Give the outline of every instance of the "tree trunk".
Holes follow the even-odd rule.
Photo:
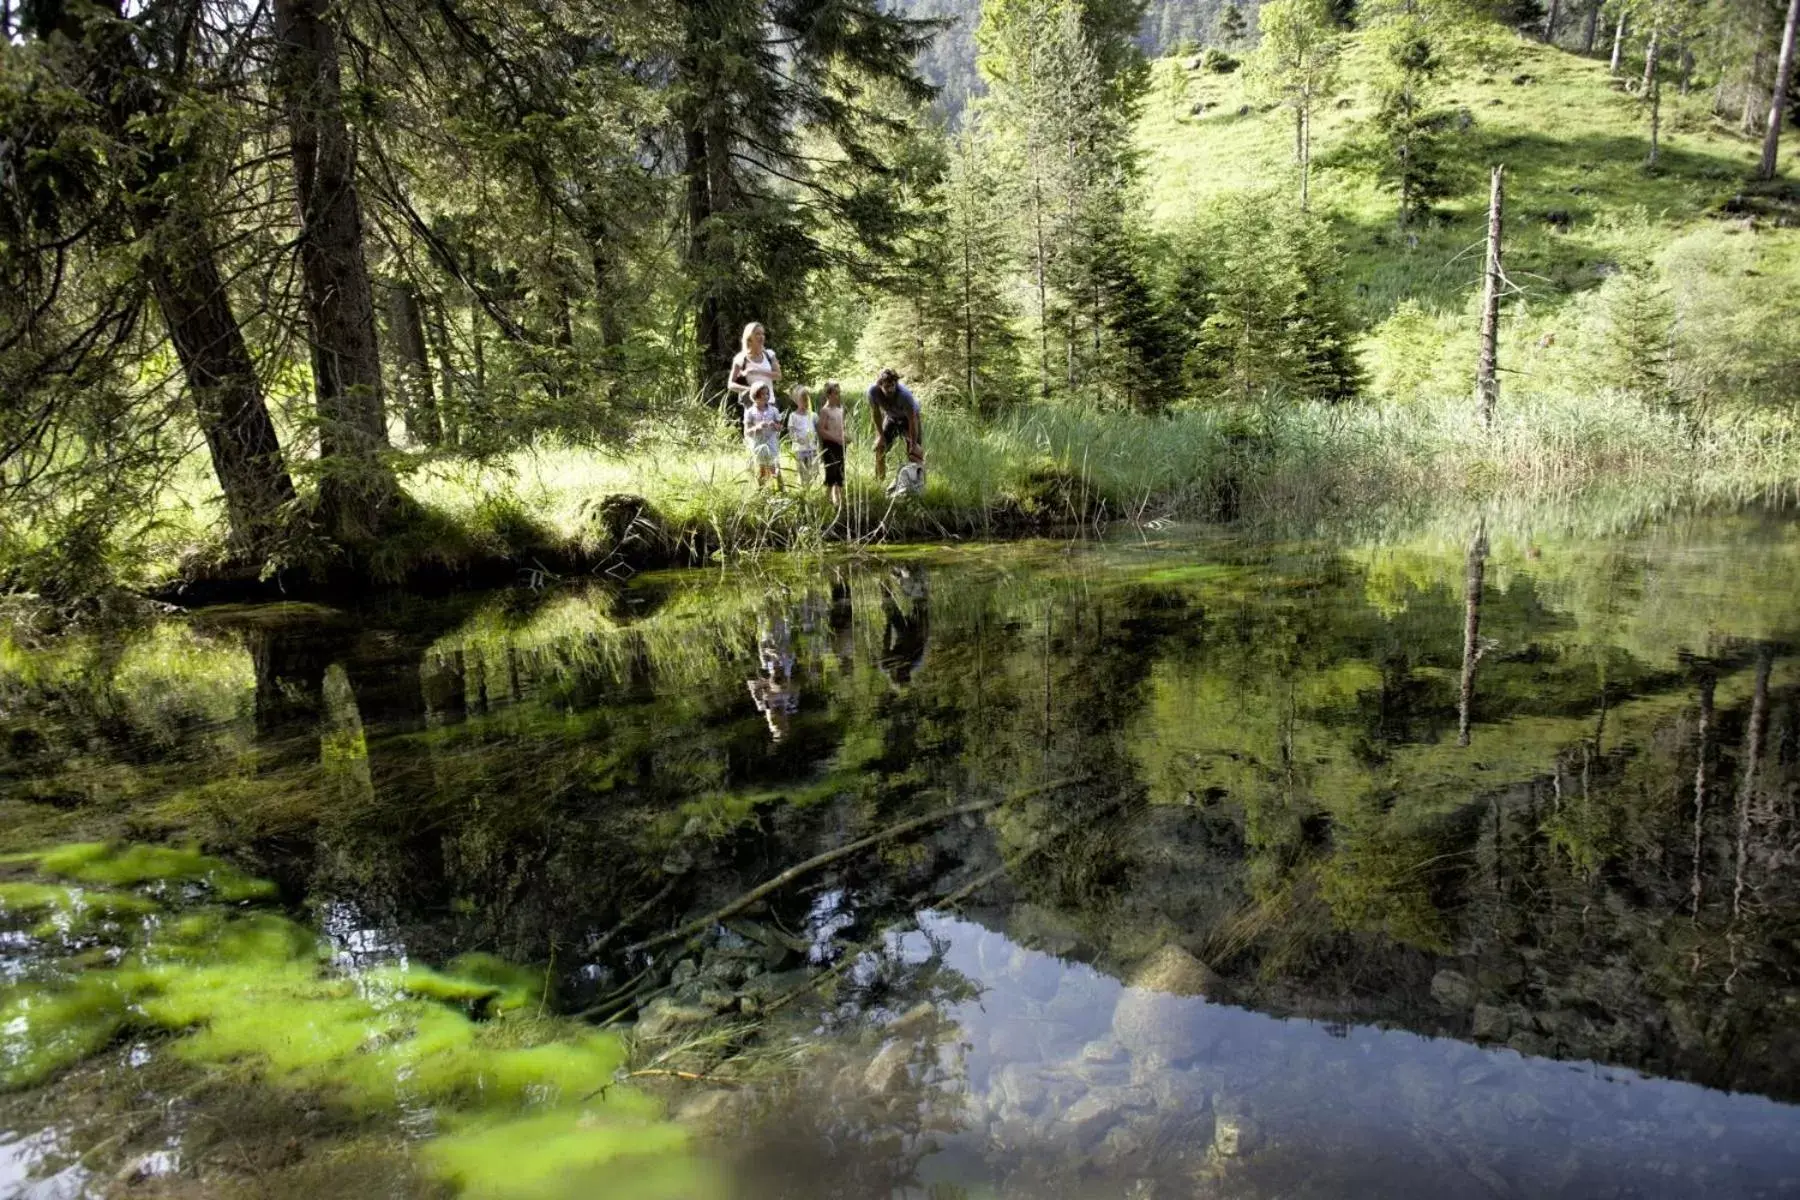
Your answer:
[[[1048,400],[1050,393],[1048,355],[1048,336],[1046,239],[1043,224],[1042,179],[1034,175],[1033,188],[1035,283],[1038,301],[1040,357],[1040,392],[1043,399]]]
[[[601,348],[609,364],[626,340],[626,330],[621,318],[615,275],[614,253],[603,230],[590,234],[592,267],[594,274],[594,300],[597,313]]]
[[[972,290],[973,259],[971,242],[972,234],[965,224],[962,241],[963,277],[963,304],[962,318],[964,339],[967,401],[971,408],[979,411],[979,398],[977,394],[977,378],[975,356],[975,319]],[[971,218],[965,213],[965,222]]]
[[[1753,44],[1758,48],[1747,64],[1745,77],[1741,121],[1741,129],[1747,136],[1756,133],[1758,79],[1761,74],[1764,58],[1762,47],[1766,40],[1766,20],[1759,22]]]
[[[1653,26],[1646,48],[1644,68],[1640,91],[1647,98],[1650,94],[1652,84],[1658,69],[1660,57],[1660,28]]]
[[[1793,77],[1797,32],[1800,27],[1800,0],[1789,0],[1780,54],[1758,176],[1762,180],[1772,180],[1777,172],[1780,132],[1785,120],[1789,86]]]
[[[1560,21],[1561,11],[1561,0],[1550,0],[1546,16],[1544,28],[1544,39],[1547,44],[1554,45]]]
[[[1621,72],[1624,41],[1627,26],[1627,12],[1621,8],[1616,25],[1609,70],[1610,75],[1616,76]]]
[[[1658,165],[1660,152],[1660,78],[1655,69],[1656,42],[1653,37],[1651,48],[1652,60],[1647,71],[1648,85],[1647,96],[1650,106],[1650,146],[1646,164],[1647,169],[1653,169]]]
[[[1496,410],[1499,388],[1498,384],[1497,339],[1502,272],[1503,167],[1495,166],[1492,170],[1483,300],[1478,367],[1478,404],[1483,428],[1491,428]]]
[[[1602,0],[1591,0],[1587,10],[1583,36],[1583,55],[1592,55],[1597,38],[1598,20],[1602,6]]]
[[[411,441],[426,446],[437,446],[442,440],[442,430],[434,395],[419,298],[412,286],[404,281],[389,284],[389,321],[396,362],[396,378],[406,430]]]
[[[1695,56],[1691,44],[1684,44],[1682,48],[1679,87],[1680,95],[1684,97],[1690,95],[1696,63]]]
[[[715,160],[721,158],[727,149],[703,126],[689,128],[685,134],[686,160],[684,166],[689,229],[687,266],[699,290],[694,316],[695,340],[702,397],[709,402],[723,391],[735,352],[728,319],[719,294],[719,275],[729,267],[721,261],[717,232],[712,225],[723,199],[716,186]],[[741,409],[734,403],[732,417],[741,419]]]
[[[1303,104],[1298,113],[1298,124],[1300,175],[1300,206],[1302,213],[1309,210],[1310,159],[1310,104]]]
[[[174,245],[164,242],[146,263],[151,286],[191,389],[195,409],[226,504],[233,550],[247,559],[267,545],[283,526],[282,508],[296,497],[249,352],[232,309],[211,247],[200,230],[191,230]],[[164,224],[163,238],[172,231]]]
[[[437,361],[438,377],[437,407],[442,444],[455,445],[458,439],[457,416],[459,388],[445,303],[442,297],[433,297],[428,306],[428,325],[432,352]]]
[[[275,0],[277,87],[289,123],[301,228],[299,243],[305,304],[312,336],[311,354],[320,433],[321,501],[327,527],[341,543],[365,542],[378,534],[394,509],[399,489],[384,454],[389,449],[372,290],[362,246],[362,215],[357,190],[354,146],[344,120],[336,36],[326,19],[327,0]]]
[[[296,496],[253,363],[231,304],[203,213],[183,205],[194,181],[181,178],[187,165],[184,149],[156,135],[167,128],[168,98],[153,84],[137,47],[123,35],[122,9],[115,7],[89,25],[84,16],[61,5],[46,28],[93,50],[95,98],[106,106],[115,135],[129,149],[128,204],[134,232],[149,246],[143,269],[187,380],[195,410],[225,502],[232,551],[248,559],[265,547],[284,525],[283,507]]]

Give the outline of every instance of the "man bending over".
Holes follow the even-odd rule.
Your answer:
[[[905,439],[908,461],[923,462],[919,403],[892,368],[884,368],[879,374],[876,382],[868,389],[867,396],[876,434],[875,451],[875,470],[878,479],[885,478],[886,451],[896,440]]]

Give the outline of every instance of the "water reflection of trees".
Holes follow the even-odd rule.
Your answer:
[[[79,739],[145,802],[138,814],[257,856],[293,896],[348,900],[425,956],[473,946],[558,965],[577,1004],[581,953],[630,913],[649,931],[715,904],[789,863],[943,801],[1080,777],[1084,787],[1010,802],[985,821],[937,831],[821,878],[855,899],[846,939],[875,933],[921,895],[957,895],[983,918],[1118,968],[1169,937],[1204,953],[1240,1000],[1263,1007],[1383,1020],[1764,1087],[1775,1071],[1720,1051],[1775,1010],[1791,960],[1795,682],[1774,615],[1757,600],[1736,628],[1720,625],[1718,564],[1674,559],[1652,574],[1632,547],[1531,558],[1479,541],[1351,555],[1096,566],[882,568],[554,593],[529,602],[288,622],[211,621],[204,637],[154,632],[155,653],[124,639],[1,683],[14,752],[0,769],[40,790],[71,790],[69,772],[46,764]],[[743,685],[765,673],[761,650],[772,610],[785,625],[796,704],[778,742]],[[1794,556],[1757,554],[1754,588],[1794,588]],[[1445,1006],[1431,985],[1446,970],[1471,980],[1473,1004]],[[809,896],[776,897],[772,917],[802,922]],[[210,747],[171,770],[165,747]]]

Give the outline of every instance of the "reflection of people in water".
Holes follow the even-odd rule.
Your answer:
[[[849,585],[841,571],[834,572],[831,587],[831,596],[829,620],[833,650],[842,668],[848,672],[853,660],[855,639],[854,634],[852,593]]]
[[[929,625],[929,589],[923,570],[916,566],[894,568],[892,579],[883,581],[882,587],[885,624],[879,666],[895,686],[907,684],[924,661]],[[910,602],[904,610],[900,602],[903,597]]]
[[[772,737],[777,743],[787,736],[790,715],[798,710],[799,694],[792,677],[794,662],[789,628],[785,615],[772,607],[764,614],[759,627],[758,648],[761,676],[745,681],[753,702],[766,719]]]

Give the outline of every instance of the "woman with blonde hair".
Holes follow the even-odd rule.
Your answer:
[[[766,347],[766,332],[762,324],[753,321],[746,325],[742,333],[741,350],[733,359],[728,376],[727,390],[734,395],[741,407],[751,399],[759,386],[767,385],[773,395],[775,386],[782,378],[781,367],[773,351]]]

